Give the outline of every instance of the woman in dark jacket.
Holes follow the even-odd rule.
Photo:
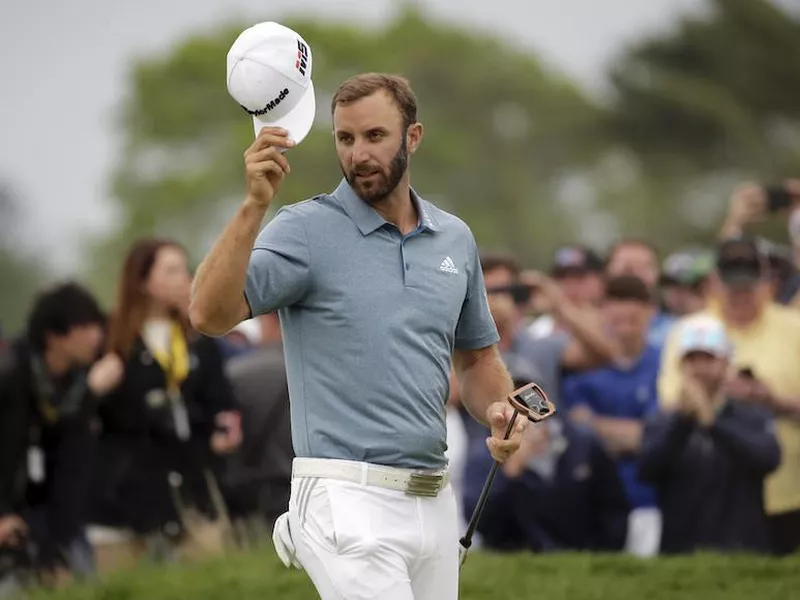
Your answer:
[[[109,354],[101,360],[120,374],[118,385],[102,399],[99,409],[100,429],[95,491],[91,521],[95,524],[130,530],[142,538],[157,532],[179,538],[184,532],[175,494],[187,505],[212,518],[216,516],[210,496],[207,474],[216,474],[222,456],[235,450],[241,441],[241,431],[231,389],[224,374],[221,356],[215,341],[189,329],[187,317],[191,282],[186,253],[173,241],[148,238],[135,243],[126,259],[118,292],[117,305],[109,324]]]

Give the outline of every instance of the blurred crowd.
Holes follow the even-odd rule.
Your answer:
[[[557,248],[548,270],[526,270],[515,256],[483,249],[482,266],[490,307],[501,336],[500,349],[516,385],[539,382],[557,407],[556,415],[529,429],[520,449],[498,472],[478,529],[476,545],[503,552],[575,550],[628,553],[643,557],[706,550],[788,554],[800,547],[800,210],[800,182],[788,181],[780,197],[752,183],[736,189],[714,247],[690,247],[664,257],[644,239],[623,238],[603,253],[579,244]],[[279,320],[274,313],[243,322],[223,338],[208,338],[192,330],[187,318],[192,277],[186,252],[176,240],[142,239],[133,244],[122,266],[114,305],[105,313],[89,290],[74,281],[53,285],[35,297],[24,332],[0,341],[0,592],[28,584],[87,578],[143,560],[169,561],[268,541],[274,519],[287,508],[292,457],[288,395]],[[448,455],[463,528],[475,507],[492,461],[484,442],[489,432],[462,407],[454,376],[447,405]],[[784,246],[750,235],[747,227],[771,211],[785,216],[792,245]]]

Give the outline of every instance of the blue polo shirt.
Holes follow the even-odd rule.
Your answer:
[[[638,360],[627,368],[613,365],[571,376],[565,379],[563,397],[567,411],[584,404],[599,416],[642,420],[651,413],[656,411],[658,407],[656,386],[660,364],[660,349],[648,345]],[[631,508],[653,507],[657,505],[655,488],[640,482],[637,473],[637,461],[635,456],[621,458],[617,460],[618,471],[626,490]]]
[[[449,393],[449,374],[453,349],[477,349],[494,344],[500,339],[490,313],[475,240],[466,223],[411,193],[420,218],[416,229],[405,236],[363,200],[343,180],[334,192],[281,208],[256,239],[248,268],[245,294],[253,315],[279,310],[290,397],[293,444],[297,456],[354,460],[408,468],[438,469],[446,465],[446,426],[444,406]]]

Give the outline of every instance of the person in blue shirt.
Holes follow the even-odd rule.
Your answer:
[[[647,340],[650,345],[660,348],[664,345],[668,334],[675,322],[675,317],[666,312],[657,300],[659,293],[659,283],[661,275],[661,268],[658,251],[653,245],[644,240],[633,238],[624,238],[616,243],[608,253],[606,269],[606,277],[617,277],[623,275],[632,275],[642,280],[654,301],[653,308],[648,325]]]
[[[660,520],[655,489],[639,480],[637,473],[637,456],[640,450],[645,417],[657,410],[657,379],[660,363],[660,349],[648,343],[649,328],[655,308],[648,286],[636,276],[624,275],[608,280],[602,310],[608,334],[616,344],[618,354],[611,365],[566,378],[564,386],[564,407],[571,420],[589,427],[600,437],[609,453],[615,458],[619,474],[625,488],[631,510],[625,549],[629,552],[641,556],[651,556],[657,552],[660,538]]]

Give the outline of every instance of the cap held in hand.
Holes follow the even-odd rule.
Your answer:
[[[253,119],[256,137],[264,126],[279,127],[288,131],[288,137],[298,143],[304,139],[312,127],[316,112],[315,90],[312,81],[312,55],[311,48],[300,35],[291,29],[275,22],[262,22],[244,30],[236,39],[227,55],[227,89],[233,98]]]

